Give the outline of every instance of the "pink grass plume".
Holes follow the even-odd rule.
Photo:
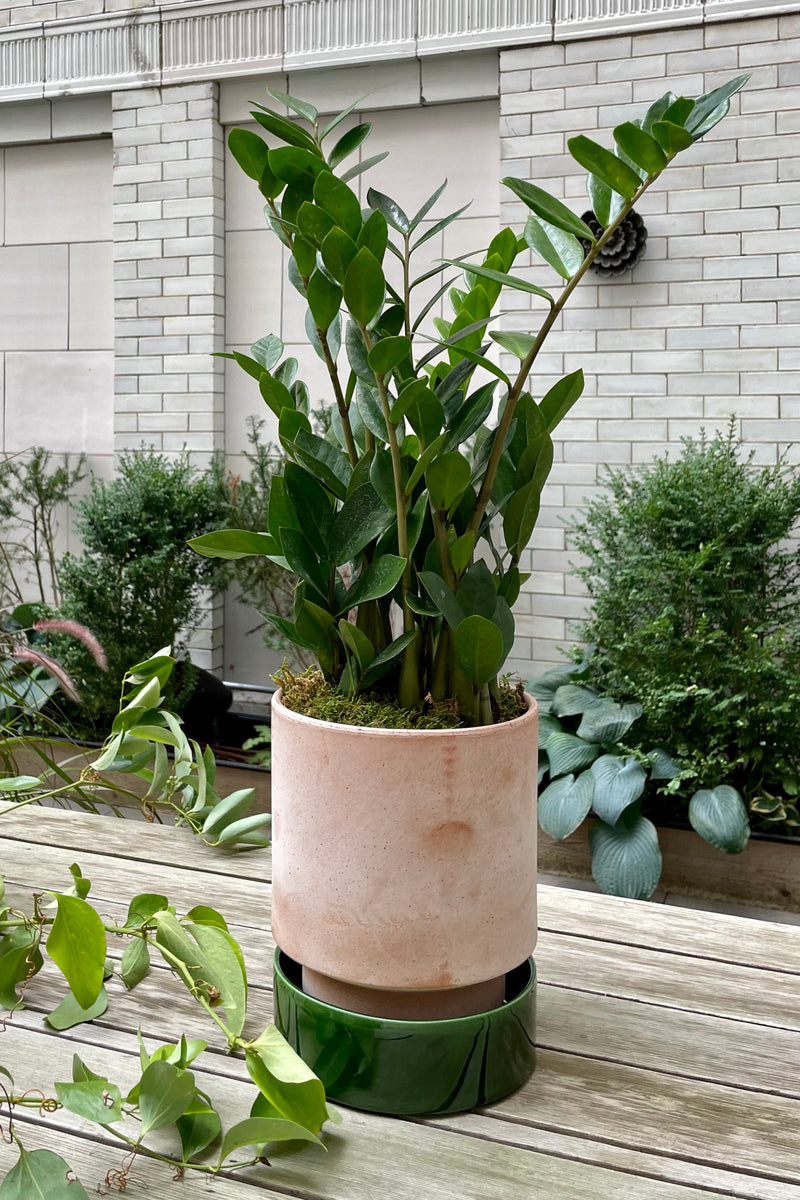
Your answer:
[[[98,666],[103,670],[107,670],[107,661],[105,653],[97,638],[83,625],[77,622],[59,618],[57,619],[44,619],[36,622],[33,626],[35,631],[64,633],[76,638],[89,650]]]

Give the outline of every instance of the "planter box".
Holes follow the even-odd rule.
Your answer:
[[[660,828],[658,832],[663,858],[663,868],[659,890],[746,905],[800,912],[800,839],[774,839],[755,834],[741,854],[728,855],[714,848],[692,830]],[[539,831],[538,871],[585,879],[591,878],[591,863],[588,841],[588,828],[585,824],[562,843]]]

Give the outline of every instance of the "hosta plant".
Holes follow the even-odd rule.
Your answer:
[[[539,822],[544,831],[559,841],[574,833],[588,816],[596,817],[588,830],[593,876],[604,893],[646,899],[656,890],[661,874],[662,862],[656,826],[641,810],[659,789],[680,786],[685,769],[661,746],[644,753],[631,729],[643,714],[640,703],[619,703],[584,683],[585,664],[555,668],[527,684],[539,706]],[[715,847],[728,853],[742,852],[750,836],[748,812],[738,790],[723,782],[695,790],[688,802],[687,819],[696,832]]]
[[[299,576],[292,619],[272,617],[287,638],[313,651],[328,682],[349,694],[378,689],[406,710],[447,701],[466,723],[489,724],[499,719],[497,677],[515,641],[512,609],[525,579],[519,568],[538,516],[541,494],[553,461],[553,434],[583,392],[582,371],[571,372],[542,395],[531,375],[550,329],[604,244],[674,158],[690,148],[722,120],[745,75],[695,100],[665,94],[638,119],[617,126],[612,151],[581,135],[568,141],[571,156],[585,169],[591,206],[604,231],[599,237],[561,201],[528,180],[508,177],[502,182],[529,210],[524,230],[501,229],[484,252],[415,271],[421,247],[464,212],[462,205],[438,219],[429,216],[444,190],[439,186],[412,217],[387,194],[368,188],[363,206],[350,181],[376,162],[375,156],[341,169],[371,131],[366,123],[333,137],[356,104],[325,124],[313,106],[273,91],[299,118],[293,121],[264,106],[252,112],[266,136],[235,128],[229,136],[230,151],[264,196],[267,223],[286,248],[289,280],[307,304],[306,335],[327,369],[332,407],[331,438],[314,433],[308,415],[308,390],[276,335],[263,337],[248,354],[231,355],[251,377],[276,420],[287,463],[272,481],[264,532],[227,531],[203,535],[191,543],[203,554],[231,558],[261,554]],[[504,290],[521,291],[541,307],[531,334],[495,331]],[[552,267],[556,288],[548,291],[525,278],[523,261],[531,251]],[[442,295],[452,310],[450,318],[425,321]],[[493,342],[506,353],[503,368],[486,354]],[[430,280],[436,280],[432,298],[421,299]]]

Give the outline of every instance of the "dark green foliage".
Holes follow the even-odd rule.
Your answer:
[[[465,724],[490,724],[502,719],[497,678],[515,642],[511,603],[522,585],[519,563],[539,516],[541,492],[553,462],[552,435],[584,390],[582,371],[574,371],[542,395],[532,370],[551,327],[604,244],[679,149],[690,146],[726,114],[731,97],[748,79],[741,75],[719,92],[689,102],[668,93],[643,113],[643,126],[621,125],[613,153],[582,136],[568,140],[569,153],[589,171],[588,190],[606,215],[607,228],[598,238],[568,207],[529,181],[509,177],[502,181],[530,211],[524,237],[510,228],[501,229],[485,250],[415,275],[414,253],[465,211],[459,206],[415,239],[415,231],[443,194],[440,185],[411,217],[393,197],[369,188],[366,208],[333,168],[368,135],[367,125],[345,135],[328,154],[323,144],[332,127],[321,128],[314,106],[279,95],[301,121],[259,107],[252,117],[284,146],[261,145],[250,131],[231,130],[229,150],[266,199],[266,222],[288,250],[288,280],[307,302],[305,329],[309,344],[325,364],[330,385],[330,435],[314,435],[307,414],[307,390],[289,382],[291,360],[234,354],[278,419],[280,440],[290,462],[271,482],[266,534],[258,543],[240,527],[191,541],[199,553],[236,560],[260,554],[299,577],[291,618],[277,610],[268,615],[283,636],[314,655],[328,684],[353,697],[377,683],[400,709],[417,710],[444,702],[454,702]],[[493,334],[498,344],[520,361],[510,376],[485,354],[504,287],[535,298],[531,334]],[[561,291],[553,295],[511,269],[528,247],[554,269]],[[416,288],[441,273],[442,282],[428,302],[418,302]],[[446,291],[452,314],[433,316],[431,308]],[[492,375],[492,383],[473,388],[476,367]],[[647,132],[657,123],[669,125],[670,139]],[[427,336],[420,328],[429,315],[438,337]],[[357,634],[344,618],[355,608]]]
[[[751,811],[774,821],[797,822],[794,804],[800,779],[800,556],[788,540],[800,516],[800,479],[783,464],[758,469],[743,451],[732,424],[727,436],[685,442],[681,456],[673,463],[664,457],[639,473],[612,472],[607,495],[589,505],[585,519],[573,528],[572,543],[589,561],[579,570],[595,606],[584,633],[595,646],[586,681],[618,701],[636,700],[644,709],[636,728],[638,746],[663,746],[685,766],[682,780],[669,785],[679,803],[658,799],[652,806],[685,818],[687,797],[697,789],[729,783],[742,793]]]
[[[226,523],[229,507],[228,495],[214,474],[200,475],[184,456],[173,461],[146,450],[122,455],[117,478],[108,483],[96,480],[78,508],[77,529],[85,549],[80,556],[67,555],[61,569],[64,597],[63,614],[87,626],[104,646],[109,670],[102,673],[82,647],[64,642],[62,658],[84,701],[71,715],[81,725],[105,730],[117,712],[122,679],[131,662],[144,660],[162,648],[180,649],[196,618],[200,589],[219,586],[225,581],[227,569],[199,558],[186,547],[186,540],[200,528],[210,530]],[[179,692],[172,692],[170,702],[181,699]]]

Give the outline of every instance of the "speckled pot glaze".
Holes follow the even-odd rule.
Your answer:
[[[278,692],[272,704],[273,875],[273,933],[278,946],[297,962],[319,974],[360,987],[436,991],[470,986],[505,975],[529,958],[536,941],[536,854],[537,708],[531,697],[525,715],[497,726],[455,731],[377,730],[317,721],[284,708]]]

